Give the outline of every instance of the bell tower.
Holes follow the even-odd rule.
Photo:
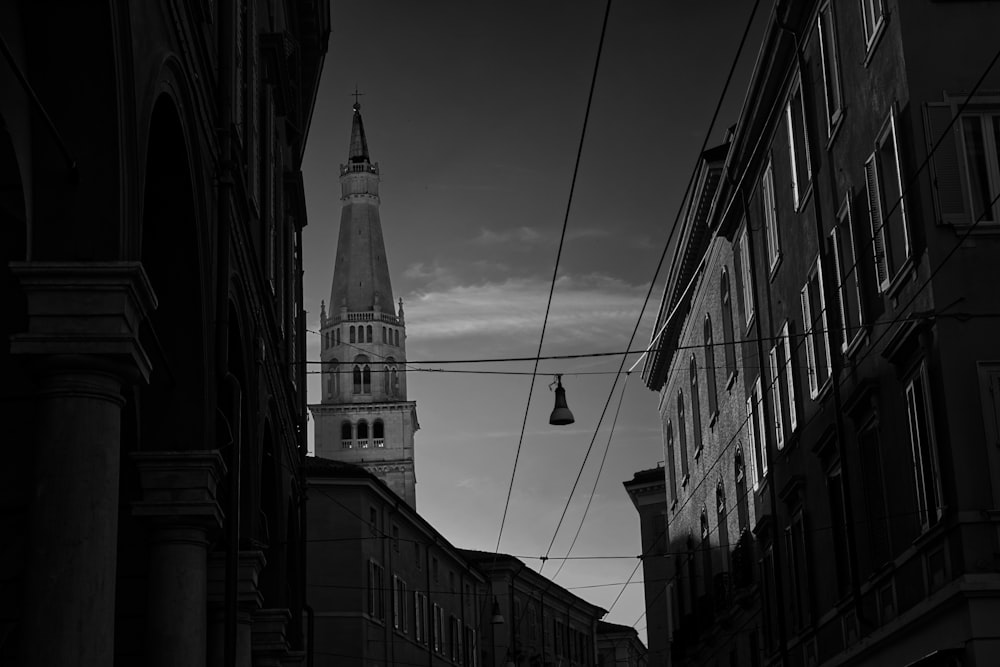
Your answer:
[[[315,423],[316,456],[358,464],[379,477],[415,509],[414,434],[418,427],[415,402],[407,400],[405,361],[405,325],[402,300],[394,304],[379,212],[379,166],[371,161],[358,101],[354,103],[349,159],[340,169],[342,211],[329,305],[321,304],[321,358],[323,362],[321,402],[310,406]]]

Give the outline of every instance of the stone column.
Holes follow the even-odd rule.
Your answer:
[[[239,554],[239,563],[237,577],[237,615],[236,663],[237,667],[251,667],[252,644],[251,635],[253,614],[262,607],[263,598],[259,588],[259,575],[266,563],[263,552],[258,550],[241,550]],[[209,667],[224,667],[225,619],[225,598],[226,552],[217,552],[210,555],[209,576],[209,611],[210,615],[209,660]]]
[[[140,264],[120,262],[16,262],[10,267],[27,301],[28,329],[11,337],[11,353],[30,357],[36,368],[38,413],[35,435],[34,495],[31,500],[30,527],[21,640],[24,666],[109,665],[113,663],[122,387],[148,378],[150,364],[137,339],[140,324],[156,306],[152,290]]]
[[[284,660],[288,657],[289,647],[286,635],[286,627],[291,618],[289,609],[260,609],[253,616],[252,639],[252,648],[253,654],[252,663],[253,667],[282,667]]]
[[[202,667],[206,664],[208,615],[208,547],[211,536],[221,528],[222,512],[216,500],[217,482],[226,469],[218,450],[193,450],[178,452],[138,452],[131,455],[139,471],[144,499],[134,504],[133,514],[150,522],[150,566],[148,574],[147,655],[146,664],[155,667]]]

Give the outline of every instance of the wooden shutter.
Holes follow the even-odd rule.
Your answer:
[[[925,136],[930,157],[931,176],[933,185],[932,193],[937,219],[940,224],[971,224],[971,219],[967,194],[963,185],[963,170],[957,132],[959,128],[958,123],[949,127],[953,117],[951,105],[943,103],[929,103],[924,106],[925,126]],[[940,142],[936,149],[933,147]]]

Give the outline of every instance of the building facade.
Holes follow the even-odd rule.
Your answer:
[[[667,463],[670,549],[673,556],[673,664],[900,665],[993,665],[1000,660],[992,619],[1000,617],[997,516],[1000,470],[996,445],[998,416],[998,296],[992,286],[998,249],[1000,72],[992,69],[997,47],[990,28],[1000,20],[997,3],[865,0],[858,2],[778,2],[774,5],[739,121],[730,139],[717,191],[706,217],[709,241],[700,265],[718,269],[686,282],[693,309],[661,307],[654,354],[644,370],[649,387],[661,393]],[[701,457],[676,434],[683,407],[677,389],[689,385],[695,373],[675,359],[686,352],[685,332],[701,333],[701,349],[737,369],[727,396],[687,422],[703,430],[721,424],[717,450]],[[696,608],[689,617],[684,590],[716,600],[710,612]],[[685,470],[684,456],[707,462],[711,470]],[[709,391],[726,376],[699,377]]]
[[[310,406],[315,423],[316,456],[355,463],[377,475],[415,508],[414,432],[419,428],[415,402],[407,400],[405,362],[405,323],[402,302],[395,306],[379,213],[379,166],[371,162],[359,104],[354,104],[349,160],[341,168],[342,211],[329,307],[321,306],[321,358],[323,362],[321,402]]]
[[[648,642],[648,661],[655,665],[669,665],[670,636],[667,585],[670,581],[669,538],[667,527],[666,480],[665,469],[662,465],[655,468],[636,472],[631,480],[624,482],[624,486],[639,515],[642,553],[643,586],[645,605],[645,614]]]
[[[308,598],[313,611],[314,665],[460,665],[478,667],[481,663],[481,631],[483,614],[489,614],[487,581],[477,568],[393,491],[380,477],[355,464],[309,457],[306,466],[308,477]]]
[[[494,612],[487,627],[483,628],[484,655],[483,666],[506,667],[593,666],[597,658],[597,624],[607,611],[587,602],[528,567],[516,557],[500,553],[463,550],[463,554],[482,571],[488,581],[488,595],[492,595],[489,608]]]
[[[645,667],[648,663],[646,647],[642,643],[634,627],[615,624],[599,621],[597,628],[597,643],[598,647],[597,662],[597,667]]]
[[[300,167],[329,33],[329,7],[321,2],[222,0],[215,2],[132,2],[60,6],[57,12],[37,3],[11,2],[0,5],[0,293],[5,315],[0,320],[0,415],[10,456],[0,470],[0,562],[0,663],[20,666],[300,664],[305,657],[301,458],[306,454],[300,235],[306,220]]]

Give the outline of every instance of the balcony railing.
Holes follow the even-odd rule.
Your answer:
[[[391,313],[368,311],[348,312],[342,316],[339,312],[332,312],[325,323],[330,324],[334,324],[342,322],[370,322],[379,321],[394,325],[400,325],[399,319],[395,314]]]
[[[375,448],[384,448],[385,444],[385,442],[384,438],[374,438],[373,442]]]
[[[367,439],[358,439],[358,444],[360,448],[368,448],[369,446],[369,440]]]
[[[350,439],[342,439],[342,448],[344,449],[348,449],[352,448],[353,441]]]

